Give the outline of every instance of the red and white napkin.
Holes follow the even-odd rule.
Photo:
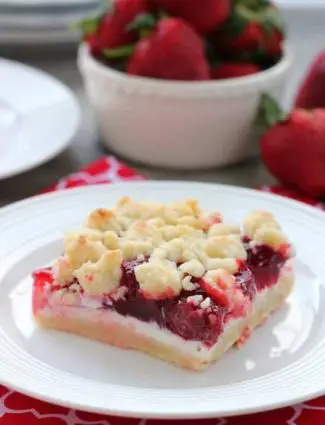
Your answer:
[[[181,425],[294,425],[325,425],[325,396],[305,403],[269,412],[232,418],[217,418],[208,420],[176,421],[151,420],[120,418],[75,411],[71,409],[53,405],[30,398],[0,385],[0,425],[135,425],[166,425],[175,423]],[[145,178],[119,162],[113,157],[104,157],[80,171],[62,179],[56,184],[43,191],[48,192],[95,184],[100,184],[124,181],[142,180]],[[261,190],[270,192],[302,201],[321,209],[325,211],[325,204],[306,198],[291,191],[276,186],[272,187],[264,186]]]

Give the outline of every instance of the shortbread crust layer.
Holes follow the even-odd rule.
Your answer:
[[[145,323],[134,318],[121,316],[111,310],[95,310],[85,307],[62,306],[53,308],[48,303],[45,293],[39,292],[35,304],[44,306],[35,312],[35,319],[39,326],[72,333],[124,349],[134,349],[177,365],[183,368],[194,370],[205,370],[212,362],[216,361],[230,348],[236,343],[243,343],[251,332],[265,321],[269,315],[280,308],[292,291],[294,281],[294,277],[291,271],[282,274],[274,286],[261,292],[257,296],[251,312],[247,317],[233,320],[225,328],[217,343],[209,349],[203,344],[196,341],[186,341],[165,329],[161,329],[153,323]]]

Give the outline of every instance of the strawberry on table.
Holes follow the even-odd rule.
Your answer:
[[[262,117],[267,125],[268,129],[261,138],[261,154],[265,164],[271,173],[285,185],[292,188],[297,189],[311,197],[325,197],[325,109],[303,110],[305,109],[295,109],[286,116],[270,96],[264,95],[262,99],[261,108]]]
[[[312,63],[302,84],[298,91],[298,94],[295,101],[295,106],[299,108],[314,108],[325,107],[325,50],[319,53],[316,57]]]
[[[226,21],[230,14],[232,2],[232,0],[152,0],[153,3],[163,11],[173,16],[179,17],[183,19],[195,28],[199,32],[207,32],[217,28]]]
[[[224,62],[217,65],[212,69],[211,74],[212,79],[227,79],[241,77],[250,75],[255,74],[262,70],[255,64],[247,62]]]
[[[172,80],[209,80],[209,66],[205,56],[203,41],[190,25],[181,19],[175,18],[165,18],[160,20],[149,35],[138,42],[133,53],[130,57],[126,73],[130,74],[148,77]]]
[[[136,18],[140,14],[147,12],[147,0],[114,0],[111,10],[104,13],[101,17],[92,19],[86,19],[80,24],[84,32],[84,38],[88,43],[93,53],[98,54],[102,49],[109,48],[116,48],[135,41],[135,36],[134,32],[128,29],[128,24]]]

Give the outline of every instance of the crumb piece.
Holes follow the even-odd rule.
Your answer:
[[[247,255],[246,251],[242,242],[238,235],[222,235],[220,236],[215,236],[207,240],[205,248],[206,253],[209,257],[216,258],[225,258],[246,259]]]
[[[117,234],[113,231],[107,231],[103,233],[103,242],[107,249],[110,250],[114,250],[119,249],[119,238]]]
[[[55,284],[61,286],[65,285],[73,280],[73,268],[71,263],[67,257],[63,256],[64,257],[59,257],[53,265],[52,269],[55,282]]]
[[[65,253],[73,269],[81,267],[84,263],[89,262],[96,262],[107,250],[103,243],[98,241],[93,241],[84,236],[78,236],[78,233],[75,238],[71,236],[65,240]]]
[[[194,282],[192,282],[192,276],[185,276],[182,280],[182,286],[185,291],[189,291],[189,292],[193,291],[198,288],[198,284]]]
[[[192,304],[196,306],[198,306],[202,303],[203,299],[203,296],[201,295],[192,295],[194,296],[189,296],[186,301],[187,302]]]
[[[120,245],[123,255],[124,259],[131,260],[140,256],[140,255],[144,256],[149,255],[151,254],[154,248],[154,247],[150,241],[136,240],[127,240],[129,239],[123,240],[122,238]]]
[[[239,264],[238,260],[231,258],[211,258],[207,257],[204,263],[205,268],[207,271],[211,270],[215,270],[222,269],[226,270],[232,274],[236,272],[238,269]]]
[[[245,236],[249,237],[250,239],[254,239],[254,235],[259,228],[265,225],[272,227],[276,229],[281,230],[280,226],[277,222],[272,214],[268,212],[264,211],[253,211],[245,217],[243,225],[244,231]]]
[[[195,259],[194,259],[182,264],[178,269],[184,273],[185,273],[197,278],[201,277],[205,273],[205,269],[202,263]]]
[[[208,237],[209,237],[234,234],[240,234],[240,227],[235,225],[228,225],[223,223],[219,223],[211,226],[208,232]]]
[[[268,225],[264,225],[258,229],[254,235],[254,240],[255,240],[257,244],[263,244],[271,246],[274,250],[279,250],[284,246],[288,246],[288,241],[286,237],[281,230],[279,230],[273,227],[269,227]]]
[[[108,251],[95,263],[88,262],[82,265],[79,269],[75,270],[74,274],[82,287],[88,294],[93,295],[109,294],[115,290],[119,286],[121,277],[122,252],[119,250],[114,251]]]
[[[93,211],[88,217],[86,223],[86,227],[103,231],[107,231],[111,230],[117,233],[121,231],[121,226],[119,222],[115,213],[111,210],[100,208]]]
[[[211,298],[209,297],[207,297],[200,305],[201,308],[205,310],[209,308],[211,305]]]
[[[153,259],[148,262],[141,264],[135,267],[135,275],[141,290],[146,298],[157,299],[163,299],[179,295],[182,289],[181,273],[176,268],[171,266],[171,263],[165,260]]]

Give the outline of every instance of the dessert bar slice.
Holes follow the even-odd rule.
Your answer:
[[[294,278],[291,262],[293,249],[272,214],[262,211],[255,211],[246,216],[241,227],[224,223],[220,212],[204,214],[195,200],[178,201],[168,205],[134,200],[124,196],[113,210],[97,209],[90,214],[81,230],[67,234],[64,241],[64,252],[51,267],[34,272],[33,297],[33,313],[36,321],[40,326],[69,332],[123,348],[136,349],[188,369],[202,370],[218,359],[233,345],[243,343],[255,327],[263,323],[270,313],[282,306],[292,289]]]

